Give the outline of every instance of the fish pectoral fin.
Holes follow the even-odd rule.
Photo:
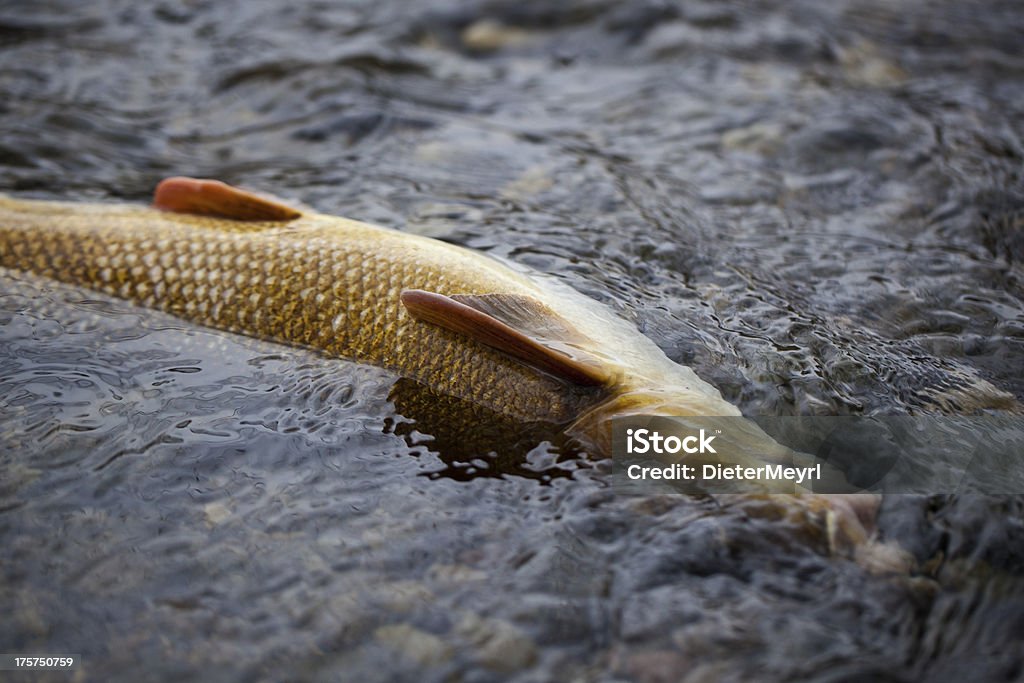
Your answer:
[[[234,187],[220,181],[182,177],[171,177],[160,182],[155,190],[153,204],[156,208],[167,211],[247,221],[286,221],[298,218],[302,215],[300,211],[278,200]]]
[[[447,296],[422,290],[409,289],[401,292],[401,302],[414,318],[466,336],[564,380],[583,386],[598,386],[610,383],[612,375],[599,359],[575,346],[583,337],[541,303],[528,297],[509,295],[463,295]],[[555,338],[554,332],[560,332],[568,338]]]
[[[457,294],[450,297],[454,300],[471,307],[496,319],[538,340],[557,340],[562,342],[579,344],[590,340],[573,327],[567,321],[538,300],[524,295],[500,294],[467,295]]]

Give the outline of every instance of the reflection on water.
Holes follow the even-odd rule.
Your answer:
[[[4,2],[0,19],[0,191],[41,197],[143,200],[165,174],[211,176],[259,188],[329,211],[469,245],[548,272],[623,313],[677,361],[690,365],[748,414],[889,414],[1017,408],[1024,391],[1024,343],[1020,38],[1024,14],[1015,2],[664,3],[455,1],[438,3],[66,2]],[[911,577],[875,577],[845,558],[831,558],[821,520],[765,499],[620,499],[610,491],[608,468],[559,441],[557,425],[509,425],[368,367],[205,330],[103,297],[8,272],[0,275],[0,563],[0,650],[81,652],[89,680],[131,680],[144,663],[158,678],[273,679],[496,679],[526,668],[530,680],[885,679],[1009,679],[1019,675],[1024,560],[1021,501],[1010,497],[890,497],[882,507],[881,532],[917,560]]]
[[[396,420],[388,419],[386,430],[402,436],[411,447],[422,446],[441,458],[445,465],[444,469],[431,472],[430,476],[466,480],[481,476],[503,477],[510,474],[548,482],[554,477],[570,477],[577,468],[585,464],[586,455],[563,432],[569,425],[541,422],[520,422],[471,402],[438,393],[412,380],[401,378],[396,381],[388,396],[397,414]]]

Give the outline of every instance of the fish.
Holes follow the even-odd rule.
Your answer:
[[[215,180],[175,177],[159,182],[151,205],[30,200],[0,195],[0,265],[92,289],[210,327],[309,348],[328,355],[380,366],[435,393],[480,406],[508,420],[557,425],[592,452],[607,456],[612,450],[611,422],[619,416],[646,415],[739,417],[742,413],[690,368],[673,362],[654,342],[609,308],[560,281],[488,255],[433,239],[331,215]],[[751,424],[732,435],[741,465],[763,460],[788,462],[793,454]],[[812,507],[835,515],[837,535],[864,540],[873,503],[821,503],[822,497],[808,497]]]
[[[0,265],[83,286],[210,327],[315,349],[329,355],[381,366],[445,394],[480,404],[501,414],[522,420],[586,424],[604,413],[621,414],[628,405],[669,405],[680,415],[739,415],[739,411],[690,369],[670,361],[659,347],[611,310],[562,283],[478,252],[433,239],[291,206],[279,200],[209,180],[175,177],[159,183],[152,206],[27,200],[0,196]]]

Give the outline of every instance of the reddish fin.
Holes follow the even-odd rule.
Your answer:
[[[402,303],[414,318],[466,336],[567,381],[584,386],[607,385],[611,379],[609,372],[597,359],[569,345],[539,338],[500,320],[489,312],[464,303],[455,298],[421,290],[404,290],[401,294]],[[531,300],[538,310],[549,310],[538,302]],[[522,310],[523,297],[516,297],[518,301],[516,308]],[[498,297],[503,295],[486,295],[490,297]]]
[[[499,320],[531,337],[549,343],[553,342],[570,343],[584,343],[590,341],[566,321],[549,308],[534,298],[522,295],[500,294],[466,295],[457,294],[450,297],[455,300]]]
[[[178,177],[172,177],[161,181],[155,191],[153,205],[161,210],[248,221],[283,221],[295,219],[302,215],[299,211],[283,203],[243,190],[228,185],[220,181]]]

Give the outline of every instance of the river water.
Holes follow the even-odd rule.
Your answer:
[[[987,407],[999,391],[1024,398],[1024,57],[1024,9],[1016,2],[612,2],[608,0],[431,2],[110,2],[0,3],[0,192],[41,198],[140,201],[168,174],[213,177],[275,193],[318,209],[474,247],[549,273],[621,312],[677,361],[691,366],[748,415],[936,413]],[[78,680],[415,680],[419,681],[1020,680],[1024,671],[1024,499],[1013,496],[891,496],[882,503],[878,533],[914,559],[910,572],[877,572],[831,552],[820,523],[757,499],[615,496],[606,464],[540,447],[511,462],[414,429],[396,407],[394,375],[374,368],[212,331],[82,290],[4,270],[0,285],[0,652],[79,653]]]

